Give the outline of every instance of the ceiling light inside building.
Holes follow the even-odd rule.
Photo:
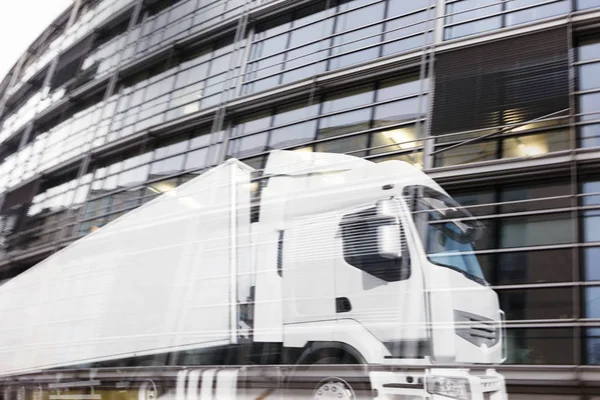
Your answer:
[[[404,150],[411,149],[417,146],[417,141],[414,141],[415,135],[414,129],[410,128],[399,128],[391,130],[382,132],[383,136],[390,140],[392,144],[396,144],[399,148]]]
[[[148,189],[156,193],[161,194],[170,192],[174,190],[176,186],[175,186],[174,182],[170,181],[166,181],[168,182],[160,182],[154,183],[148,186]]]
[[[523,156],[531,157],[540,155],[544,154],[548,152],[547,145],[540,143],[519,143],[518,147]]]

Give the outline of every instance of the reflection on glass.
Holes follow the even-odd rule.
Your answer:
[[[581,10],[597,7],[600,7],[600,5],[597,0],[576,0],[576,9]]]
[[[584,287],[584,293],[585,305],[584,314],[585,318],[600,319],[600,286],[595,286],[591,287]]]
[[[581,204],[585,206],[600,205],[600,181],[590,181],[582,184],[581,193],[586,195],[581,197]]]
[[[588,90],[593,89],[600,88],[600,63],[593,63],[589,64],[581,65],[577,67],[577,75],[578,81],[577,90]]]
[[[583,115],[578,118],[583,121],[590,120],[595,120],[600,119],[600,93],[589,93],[591,94],[580,95],[578,99],[578,112]]]
[[[578,61],[584,61],[589,60],[600,59],[600,36],[588,36],[579,39],[577,45],[577,57]],[[596,3],[596,0],[578,0],[579,2],[583,1],[587,1]]]
[[[600,280],[600,247],[592,247],[588,248],[584,248],[582,251],[584,270],[585,275],[584,279],[589,281],[593,281]]]
[[[496,14],[502,10],[502,5],[495,0],[464,0],[446,4],[446,13],[447,15],[445,23],[452,26],[446,28],[444,33],[445,39],[451,39],[492,30],[500,28],[502,23],[502,17],[498,16],[487,18],[482,18],[491,15]]]
[[[600,328],[585,328],[586,350],[586,364],[591,365],[600,365]]]
[[[524,8],[525,7],[534,4],[543,2],[539,0],[513,0],[506,3],[508,9],[517,9],[522,8],[524,9],[506,14],[506,24],[509,26],[552,17],[568,13],[570,10],[570,0],[565,0],[529,8]]]
[[[583,237],[583,241],[588,242],[600,242],[600,210],[595,210],[591,211],[584,211],[582,220]]]
[[[500,29],[502,25],[502,17],[500,16],[490,18],[477,20],[456,25],[451,26],[445,29],[444,34],[444,39],[448,40],[453,39],[497,29]]]
[[[600,146],[600,124],[593,124],[591,125],[579,126],[578,131],[579,147],[596,147]]]

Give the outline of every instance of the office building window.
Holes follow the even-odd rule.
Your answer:
[[[306,7],[256,26],[253,42],[250,51],[250,61],[244,75],[244,93],[251,93],[267,89],[277,85],[308,78],[317,74],[376,59],[380,57],[404,52],[424,46],[432,40],[431,32],[434,26],[434,0],[419,0],[406,3],[394,0],[383,0],[372,2],[355,1],[321,2]]]

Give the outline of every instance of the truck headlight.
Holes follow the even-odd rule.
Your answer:
[[[452,398],[462,400],[470,400],[471,396],[470,385],[468,379],[464,378],[455,377],[433,376],[427,377],[426,388],[428,393],[441,395]]]

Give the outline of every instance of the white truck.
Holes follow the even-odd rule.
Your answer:
[[[504,361],[503,315],[496,294],[486,283],[471,244],[480,232],[479,223],[421,170],[401,161],[373,162],[341,154],[271,151],[262,179],[252,180],[253,169],[234,158],[127,214],[60,251],[0,287],[0,377],[13,377],[42,371],[125,366],[181,366],[250,365],[331,366],[317,370],[321,376],[311,388],[313,398],[356,399],[362,393],[351,378],[333,367],[347,364],[365,367],[367,393],[379,399],[507,399],[504,379],[492,366]],[[206,374],[186,372],[187,385],[202,387]],[[288,381],[303,373],[299,367],[290,369]],[[204,399],[198,392],[191,399]]]

